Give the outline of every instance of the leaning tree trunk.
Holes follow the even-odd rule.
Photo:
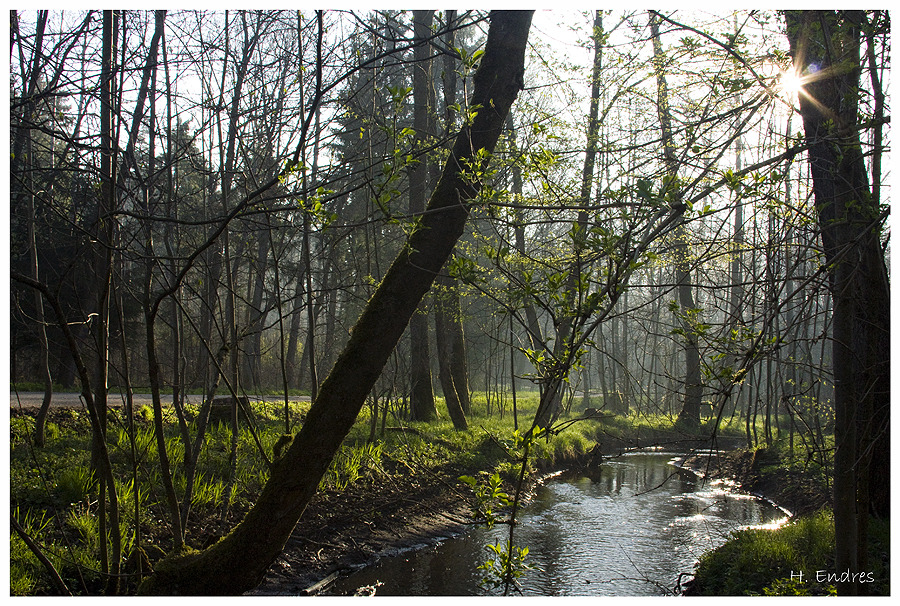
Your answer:
[[[342,443],[415,310],[463,232],[472,201],[481,189],[478,175],[484,171],[501,132],[506,115],[523,84],[525,47],[533,11],[494,11],[492,17],[485,52],[475,77],[471,107],[480,107],[472,124],[461,131],[424,216],[371,298],[355,326],[348,343],[323,384],[303,426],[285,455],[272,468],[271,476],[256,503],[243,520],[226,538],[200,553],[173,555],[159,564],[154,574],[140,587],[143,594],[238,594],[257,585],[270,564],[279,554]]]

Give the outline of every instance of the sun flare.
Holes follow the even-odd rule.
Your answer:
[[[783,92],[789,95],[797,94],[802,90],[804,83],[803,78],[792,69],[786,70],[781,73],[779,86]]]

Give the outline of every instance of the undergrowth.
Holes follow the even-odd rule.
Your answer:
[[[379,481],[401,476],[441,477],[452,483],[467,473],[486,479],[496,475],[509,491],[521,469],[514,422],[521,437],[538,406],[537,392],[519,392],[515,418],[509,400],[474,393],[466,431],[456,431],[445,412],[439,419],[425,423],[404,422],[400,403],[393,403],[385,418],[381,407],[365,406],[318,488],[334,495],[359,484],[364,491]],[[17,520],[47,555],[73,593],[90,594],[102,588],[96,480],[91,470],[90,425],[84,410],[56,410],[47,424],[47,445],[39,450],[31,445],[32,416],[18,415],[11,418],[10,469],[11,505]],[[292,436],[285,433],[284,403],[252,403],[255,437],[245,422],[241,424],[235,458],[230,423],[213,423],[206,431],[192,487],[186,535],[187,546],[199,549],[221,536],[251,506],[268,477],[268,464],[257,448],[257,439],[269,460],[274,460]],[[107,441],[119,495],[123,565],[130,565],[138,548],[136,519],[140,523],[142,553],[161,555],[172,547],[151,408],[135,410],[133,432],[120,408],[110,410]],[[602,419],[562,423],[562,429],[532,440],[527,472],[563,467],[588,453],[600,442],[625,436],[644,438],[675,435],[674,420],[664,415],[631,415],[624,416],[604,415]],[[53,593],[47,573],[22,540],[13,533],[10,540],[11,593],[17,596]],[[173,409],[164,410],[165,440],[178,499],[182,502],[188,490],[182,435]],[[291,402],[292,433],[297,431],[310,404]],[[187,406],[190,435],[195,435],[196,407]],[[570,411],[562,420],[580,418],[581,409]],[[439,397],[437,410],[445,410]]]

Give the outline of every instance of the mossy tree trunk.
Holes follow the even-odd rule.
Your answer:
[[[239,594],[257,585],[272,562],[279,555],[337,451],[355,421],[364,401],[420,302],[461,236],[470,210],[469,204],[481,190],[477,174],[485,169],[513,101],[523,86],[524,54],[533,11],[492,11],[489,34],[481,64],[475,76],[471,106],[480,108],[472,124],[462,130],[419,225],[382,280],[353,329],[351,337],[322,386],[302,428],[283,457],[273,468],[270,478],[253,508],[229,535],[203,552],[169,556],[140,587],[142,593],[164,595]]]

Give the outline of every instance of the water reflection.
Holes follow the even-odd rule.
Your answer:
[[[633,454],[608,461],[588,475],[562,476],[539,488],[521,518],[521,524],[516,530],[516,543],[530,547],[528,562],[534,567],[521,580],[525,595],[663,595],[673,587],[679,572],[690,572],[700,555],[722,543],[730,532],[742,527],[776,523],[785,517],[779,509],[750,497],[732,494],[714,486],[701,485],[670,465],[673,455],[657,452]],[[487,558],[486,544],[505,540],[508,530],[502,526],[489,531],[481,527],[463,536],[402,556],[386,559],[341,581],[335,589],[339,594],[380,580],[379,595],[488,595],[479,585],[481,575],[476,566]]]

